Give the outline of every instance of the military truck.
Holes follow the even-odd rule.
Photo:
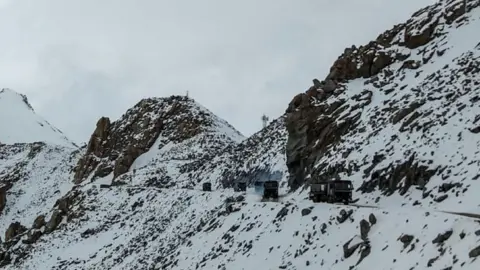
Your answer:
[[[264,184],[263,197],[264,199],[271,198],[277,199],[278,198],[278,194],[279,182],[274,180],[269,180],[271,181],[265,181]]]
[[[351,181],[347,180],[331,180],[329,181],[317,181],[311,184],[309,195],[309,199],[310,199],[314,202],[326,202],[331,203],[342,202],[345,204],[349,204],[352,200],[352,196],[353,186]]]
[[[203,184],[203,191],[212,191],[212,187],[211,183],[207,182]]]
[[[237,182],[234,187],[234,191],[239,192],[245,192],[247,188],[247,183],[245,182]]]

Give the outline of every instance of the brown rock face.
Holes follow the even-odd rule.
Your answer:
[[[5,241],[7,242],[17,236],[23,233],[27,230],[26,227],[25,227],[18,222],[14,222],[13,224],[12,222],[5,233]]]
[[[413,14],[413,18],[408,21],[406,29],[404,33],[405,46],[410,49],[414,49],[424,45],[431,41],[434,37],[435,29],[439,21],[439,17],[434,16],[437,14],[440,3],[437,3],[433,9],[428,7],[421,10]],[[425,15],[424,19],[421,20],[417,20],[416,17],[421,15]]]
[[[103,117],[98,120],[96,128],[91,137],[87,146],[86,156],[80,160],[78,164],[75,173],[74,178],[75,183],[79,183],[83,179],[98,165],[98,159],[94,157],[102,157],[105,151],[104,146],[104,142],[106,141],[111,124],[109,118]]]
[[[311,171],[311,167],[330,145],[340,140],[343,134],[355,126],[359,116],[347,117],[338,122],[340,113],[348,108],[344,106],[345,100],[339,100],[330,104],[315,105],[307,101],[306,96],[299,95],[291,102],[287,111],[286,123],[286,127],[289,134],[286,147],[287,157],[287,165],[290,174],[289,185],[292,189],[296,189],[304,183],[305,178]]]
[[[7,199],[7,192],[12,186],[12,184],[8,183],[1,183],[0,186],[0,215],[4,209],[6,205]]]
[[[0,189],[0,214],[1,214],[6,205],[6,191],[2,189]]]
[[[391,64],[394,60],[388,52],[384,50],[384,47],[374,40],[365,46],[361,46],[358,48],[355,46],[345,49],[344,53],[335,62],[331,68],[329,73],[326,79],[338,82],[342,82],[358,78],[367,78],[377,74],[385,67]]]
[[[37,217],[34,221],[32,228],[36,229],[40,229],[42,227],[46,224],[45,220],[45,216],[43,215],[41,215]]]
[[[113,172],[114,179],[128,171],[133,162],[141,155],[150,149],[160,135],[170,142],[179,142],[190,138],[200,133],[211,124],[209,118],[204,112],[192,109],[196,106],[192,100],[183,96],[174,96],[167,98],[151,98],[142,100],[129,110],[118,120],[110,124],[109,118],[102,118],[98,121],[97,126],[89,141],[85,154],[79,161],[75,170],[74,183],[81,183],[93,173],[93,179],[106,176]]]
[[[54,231],[61,222],[63,217],[62,214],[62,212],[56,209],[53,213],[50,219],[46,225],[45,231],[46,233],[50,233]]]

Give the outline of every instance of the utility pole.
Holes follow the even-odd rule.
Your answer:
[[[187,99],[189,96],[189,91],[187,89],[186,94]]]
[[[266,127],[269,120],[269,119],[264,113],[262,117],[261,118],[261,119],[263,123],[263,128],[264,128]]]

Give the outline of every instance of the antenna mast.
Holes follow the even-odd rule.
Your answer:
[[[261,119],[263,123],[263,128],[264,128],[266,127],[269,120],[269,119],[264,113],[262,117],[261,118]]]

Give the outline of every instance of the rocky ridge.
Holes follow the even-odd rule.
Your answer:
[[[392,195],[397,192],[417,204],[423,199],[427,199],[427,203],[438,203],[446,199],[445,195],[450,192],[451,207],[463,200],[472,200],[474,191],[465,193],[477,177],[479,165],[477,157],[480,147],[477,133],[479,104],[478,93],[480,82],[479,41],[471,38],[478,24],[478,11],[479,1],[468,1],[467,10],[471,16],[464,16],[464,1],[454,1],[440,1],[413,14],[411,19],[390,29],[365,46],[348,48],[338,59],[324,81],[315,81],[311,89],[295,97],[288,108],[286,121],[289,138],[287,145],[287,159],[291,185],[294,190],[314,178],[344,177],[354,180],[359,192],[358,197],[366,198],[365,203],[377,203],[385,198],[380,195]],[[465,197],[455,199],[460,193]]]
[[[156,98],[144,99],[130,109],[118,120],[112,123],[107,117],[99,119],[97,126],[88,143],[85,154],[80,160],[75,170],[74,183],[80,183],[88,179],[93,180],[111,175],[113,181],[123,175],[124,180],[133,164],[135,168],[144,167],[150,164],[168,164],[179,168],[180,173],[186,173],[196,169],[188,164],[195,162],[204,162],[210,159],[227,146],[238,142],[244,139],[242,135],[227,123],[196,103],[191,98],[180,96],[174,96],[167,98]],[[152,180],[158,184],[168,182],[173,175],[167,175],[156,172],[156,178]],[[134,162],[142,155],[141,162]],[[155,170],[161,171],[158,165]]]

